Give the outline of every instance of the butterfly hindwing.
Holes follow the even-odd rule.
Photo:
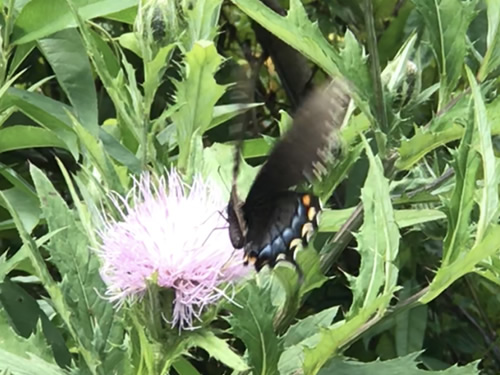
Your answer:
[[[317,168],[328,164],[335,150],[336,132],[342,124],[350,98],[344,81],[338,79],[331,82],[325,90],[315,92],[306,99],[295,115],[291,129],[287,132],[272,150],[267,161],[260,170],[250,189],[245,202],[240,201],[236,192],[236,179],[239,167],[240,154],[237,148],[230,202],[227,206],[230,238],[234,248],[244,248],[245,261],[253,264],[258,272],[266,264],[272,267],[282,258],[295,264],[294,256],[297,246],[306,244],[317,226],[317,216],[320,210],[319,199],[311,194],[294,192],[289,189],[313,178],[318,173]]]
[[[246,213],[248,228],[245,250],[245,261],[253,264],[258,271],[266,264],[272,267],[280,260],[285,260],[295,264],[295,252],[299,247],[306,246],[313,232],[317,227],[317,216],[320,210],[319,198],[309,194],[287,191],[275,195],[273,199],[269,201],[268,206],[262,209],[252,210]]]

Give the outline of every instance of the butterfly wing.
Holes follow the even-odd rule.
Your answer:
[[[294,249],[299,243],[306,244],[310,235],[316,227],[317,214],[320,209],[319,200],[311,195],[292,192],[287,189],[312,177],[318,166],[324,166],[332,156],[335,140],[335,132],[341,125],[345,116],[350,97],[345,81],[338,79],[331,82],[325,90],[317,91],[310,95],[296,113],[292,127],[274,147],[251,187],[246,201],[242,204],[236,193],[236,179],[239,163],[239,149],[233,173],[233,183],[228,210],[229,232],[232,243],[235,248],[245,247],[245,260],[254,264],[257,271],[265,264],[273,266],[281,255],[287,260],[294,262]]]
[[[245,247],[245,261],[254,264],[257,271],[267,264],[273,268],[277,260],[282,259],[295,263],[295,251],[298,245],[306,246],[312,234],[317,227],[317,215],[320,210],[319,199],[309,194],[288,191],[275,194],[267,206],[254,209],[251,214],[247,215],[248,221],[248,230]]]
[[[245,205],[247,211],[251,211],[250,207],[256,207],[262,204],[269,204],[269,198],[273,193],[286,191],[291,187],[299,184],[312,177],[316,168],[320,165],[325,165],[333,155],[335,140],[335,131],[339,129],[344,119],[350,99],[346,82],[340,79],[335,79],[323,90],[316,91],[308,96],[295,115],[291,129],[286,133],[270,153],[268,159],[259,172],[247,196]]]

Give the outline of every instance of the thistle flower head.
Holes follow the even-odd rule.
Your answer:
[[[241,255],[232,248],[227,231],[222,229],[227,226],[225,219],[218,212],[224,208],[225,203],[216,186],[197,177],[191,186],[187,187],[176,172],[172,170],[167,178],[163,177],[154,182],[147,173],[134,183],[134,187],[126,199],[113,194],[112,199],[120,214],[120,220],[107,219],[100,235],[102,242],[99,253],[102,260],[101,275],[107,286],[107,296],[119,305],[128,300],[133,301],[143,297],[150,283],[173,290],[175,295],[172,324],[185,329],[193,328],[193,318],[199,318],[203,308],[219,299],[224,293],[224,287],[237,280],[248,271],[242,264]]]

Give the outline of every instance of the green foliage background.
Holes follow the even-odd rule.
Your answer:
[[[497,95],[500,66],[500,3],[495,0],[334,0],[323,1],[193,0],[2,0],[0,27],[0,374],[332,374],[500,374],[500,256],[498,135],[500,131],[500,101]],[[96,228],[101,209],[112,210],[106,196],[111,190],[126,195],[135,177],[145,170],[163,174],[164,168],[175,166],[189,182],[196,172],[217,180],[224,190],[230,185],[234,142],[243,134],[244,165],[239,179],[240,191],[246,192],[255,173],[309,88],[320,85],[330,76],[343,76],[352,84],[353,100],[341,133],[342,153],[323,179],[311,187],[325,205],[318,235],[298,260],[306,275],[300,286],[293,270],[285,266],[263,271],[238,289],[234,303],[221,302],[203,316],[202,328],[182,334],[157,322],[141,321],[145,314],[116,310],[103,297],[106,288],[99,275]]]

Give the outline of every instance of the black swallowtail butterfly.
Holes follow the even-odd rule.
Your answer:
[[[275,146],[254,181],[244,202],[238,198],[236,187],[236,180],[239,169],[240,153],[241,144],[237,147],[230,200],[227,208],[230,240],[236,249],[244,248],[244,262],[253,264],[258,272],[266,264],[273,268],[278,260],[287,260],[296,266],[294,255],[296,247],[300,244],[305,246],[317,227],[318,214],[321,209],[319,199],[312,194],[295,192],[288,189],[314,177],[332,159],[336,141],[335,132],[343,122],[350,99],[346,83],[339,79],[335,79],[323,90],[314,92],[308,96],[295,115],[292,127]]]

